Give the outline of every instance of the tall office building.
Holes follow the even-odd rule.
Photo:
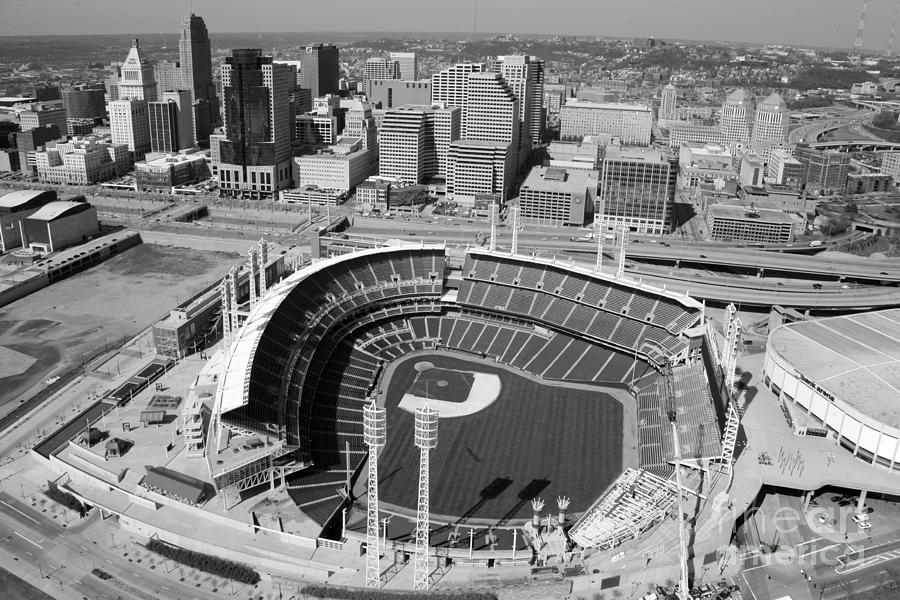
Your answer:
[[[836,150],[823,150],[802,146],[797,146],[795,155],[796,159],[803,164],[804,172],[804,180],[807,191],[824,195],[843,192],[846,186],[851,160],[850,155]]]
[[[670,83],[664,87],[661,93],[661,98],[658,116],[658,120],[670,120],[675,119],[676,114],[675,110],[677,102],[677,88],[671,83]]]
[[[301,88],[310,89],[313,98],[319,97],[329,93],[338,95],[339,89],[339,49],[333,45],[314,44],[306,47],[300,54],[301,67],[300,72]]]
[[[118,84],[118,99],[124,99],[142,100],[148,102],[157,100],[157,87],[154,75],[154,66],[144,55],[140,48],[138,39],[133,39],[131,48],[121,68]]]
[[[503,77],[519,101],[519,119],[521,123],[520,144],[529,149],[540,145],[543,129],[543,105],[544,68],[543,61],[534,56],[520,55],[499,56],[496,62],[496,69]]]
[[[678,169],[677,163],[670,160],[658,151],[638,149],[608,149],[604,158],[600,188],[600,199],[597,214],[602,214],[606,225],[625,225],[632,231],[645,234],[658,235],[668,233],[671,229],[671,220]]]
[[[362,148],[368,150],[375,150],[377,147],[377,131],[370,104],[356,99],[349,108],[347,112],[343,132],[343,136],[361,139]]]
[[[150,139],[148,104],[147,100],[126,99],[109,102],[108,106],[112,143],[127,145],[134,161],[141,160],[151,148]]]
[[[723,104],[720,120],[720,127],[726,144],[732,147],[741,144],[747,144],[750,140],[753,116],[753,105],[751,97],[742,89],[737,89],[728,96]]]
[[[105,87],[102,83],[79,85],[63,91],[62,97],[67,119],[101,119],[106,116],[105,93]]]
[[[652,111],[647,106],[631,104],[611,103],[597,103],[578,100],[569,100],[560,110],[560,138],[567,141],[580,140],[584,137],[605,134],[620,138],[623,144],[647,146],[650,144],[652,128]]]
[[[396,63],[398,72],[397,79],[413,80],[417,79],[417,58],[415,52],[392,52],[389,56],[390,61]]]
[[[164,153],[175,152],[192,147],[194,143],[191,92],[187,90],[163,92],[160,100],[148,104],[150,127],[151,151],[155,153]]]
[[[755,144],[763,144],[771,142],[782,143],[787,139],[790,116],[785,102],[780,95],[773,93],[757,105],[753,122],[751,141]]]
[[[363,90],[367,89],[367,82],[374,80],[384,80],[399,79],[397,64],[393,61],[387,58],[381,57],[373,57],[366,60],[364,68],[364,73],[363,82],[364,86]]]
[[[182,75],[179,61],[161,60],[154,63],[154,78],[157,84],[157,97],[161,97],[162,93],[166,91],[176,90],[182,88]]]
[[[191,91],[193,104],[194,138],[197,143],[207,145],[214,123],[218,122],[219,110],[212,70],[211,47],[208,32],[202,17],[192,14],[183,20],[179,45],[181,83],[179,88]]]
[[[461,138],[466,139],[511,143],[518,149],[519,129],[519,99],[501,75],[496,73],[473,73],[468,76],[467,91],[463,108]]]
[[[431,104],[443,104],[462,108],[464,106],[468,84],[468,76],[473,73],[479,73],[487,71],[486,65],[482,63],[459,63],[432,75],[431,98]]]
[[[379,130],[379,172],[382,176],[395,177],[406,183],[421,183],[434,177],[446,177],[449,147],[460,136],[461,111],[458,107],[426,106],[414,106],[410,105],[388,110]]]
[[[272,198],[281,190],[289,187],[291,179],[290,147],[291,129],[289,95],[295,84],[291,66],[273,63],[271,57],[263,56],[260,49],[235,49],[222,67],[225,138],[218,142],[220,162],[216,167],[220,189],[225,195],[258,198]]]

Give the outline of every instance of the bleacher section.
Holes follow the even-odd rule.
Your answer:
[[[677,488],[674,482],[642,470],[629,468],[625,470],[594,504],[576,523],[569,532],[571,539],[584,548],[596,548],[607,549],[617,546],[624,541],[635,538],[661,521],[676,510]]]
[[[564,266],[536,264],[520,265],[517,259],[493,255],[469,254],[462,268],[462,278],[457,299],[459,304],[517,315],[524,315],[553,327],[573,332],[580,336],[586,335],[601,343],[629,352],[636,352],[644,358],[662,367],[670,356],[685,355],[687,343],[679,338],[680,332],[699,321],[699,311],[683,305],[675,300],[650,293],[623,283],[569,271]]]

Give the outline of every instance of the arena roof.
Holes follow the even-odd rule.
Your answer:
[[[900,308],[881,311],[825,318],[788,324],[775,329],[768,342],[805,377],[862,413],[886,425],[900,428],[900,413],[898,399],[900,395],[900,344],[895,340],[900,339]]]
[[[11,209],[19,208],[48,192],[45,190],[18,190],[0,196],[0,208]]]
[[[57,201],[55,202],[50,202],[28,217],[28,219],[37,220],[49,221],[85,210],[91,206],[85,202],[63,201]]]

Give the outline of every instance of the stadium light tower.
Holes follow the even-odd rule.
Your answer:
[[[268,260],[268,243],[263,237],[259,243],[259,250],[258,254],[259,266],[259,295],[261,299],[265,295],[267,290],[266,273],[266,267]]]
[[[490,228],[489,251],[494,252],[496,248],[496,239],[497,217],[498,209],[496,204],[492,202],[489,210]]]
[[[603,222],[602,215],[601,215],[595,219],[594,226],[594,235],[596,236],[597,244],[597,253],[594,271],[598,273],[602,272],[603,244]]]
[[[619,256],[616,279],[620,280],[624,278],[625,269],[626,251],[628,240],[629,231],[628,226],[623,224],[619,229]]]
[[[420,450],[420,465],[419,474],[415,553],[414,562],[414,590],[427,590],[429,586],[429,521],[430,509],[429,505],[430,493],[429,471],[430,467],[430,451],[436,447],[438,442],[438,411],[430,408],[426,405],[415,410],[415,444]]]
[[[257,248],[251,247],[248,251],[249,282],[250,306],[251,310],[255,306],[257,299],[256,277],[258,268],[257,255]]]
[[[682,599],[691,599],[688,583],[688,561],[687,538],[683,507],[681,467],[681,454],[678,435],[674,383],[672,379],[671,366],[663,378],[666,394],[667,415],[672,429],[674,450],[676,480],[680,561],[680,575],[678,597]]]
[[[519,222],[520,210],[518,206],[511,206],[508,210],[511,228],[512,241],[510,254],[515,256],[518,252],[518,237],[519,231],[522,227]]]
[[[373,399],[371,403],[363,408],[364,441],[368,446],[367,520],[366,551],[366,588],[379,588],[381,584],[379,530],[378,495],[378,478],[377,459],[379,449],[385,445],[386,437],[386,412],[384,408],[379,408]]]

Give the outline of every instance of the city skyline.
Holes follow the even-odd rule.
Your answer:
[[[653,0],[587,2],[583,0],[560,0],[549,13],[538,0],[497,0],[478,4],[477,31],[496,33],[622,37],[651,37],[688,40],[787,44],[850,49],[855,37],[862,3],[839,0],[795,0],[789,3],[766,0],[732,6],[725,11],[719,2],[704,0],[676,3],[659,3]],[[152,10],[132,4],[102,0],[59,4],[50,0],[37,0],[27,3],[7,0],[3,5],[4,18],[0,26],[0,36],[57,35],[81,35],[120,31],[136,35],[172,31],[171,14],[204,14],[212,34],[236,32],[288,32],[471,33],[474,25],[474,0],[462,4],[430,6],[428,11],[416,10],[419,5],[411,0],[387,0],[378,11],[370,10],[371,5],[360,0],[348,0],[341,11],[332,13],[297,10],[285,0],[260,0],[255,11],[245,12],[241,3],[206,0],[162,0]],[[878,51],[886,47],[895,4],[888,0],[873,0],[869,5],[863,48]]]

